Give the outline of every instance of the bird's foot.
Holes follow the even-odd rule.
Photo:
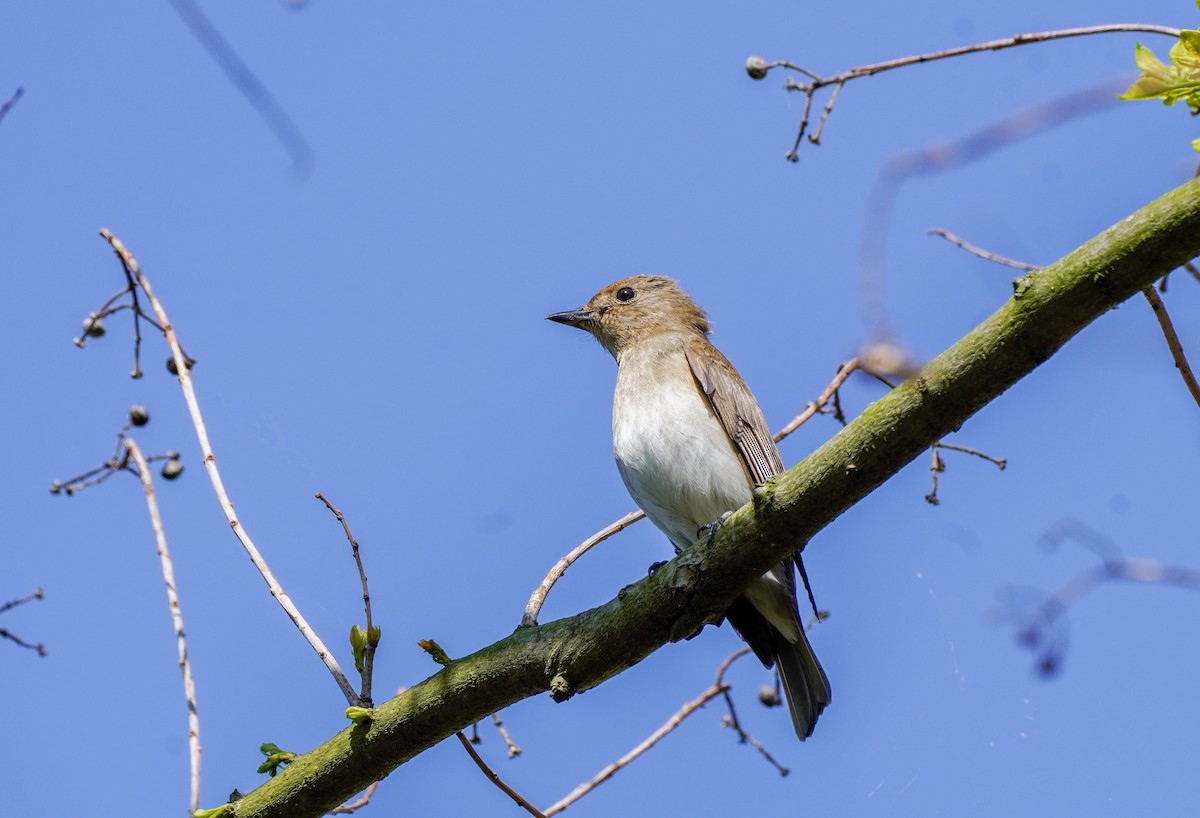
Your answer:
[[[663,566],[667,564],[668,560],[663,560],[652,563],[649,567],[648,572],[648,576],[651,576],[659,570]]]
[[[711,546],[715,538],[716,532],[720,525],[732,515],[732,512],[728,511],[720,516],[717,520],[700,527],[697,531],[697,537],[705,540],[706,546]]]

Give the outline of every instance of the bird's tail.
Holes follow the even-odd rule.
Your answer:
[[[826,674],[818,661],[802,628],[797,642],[791,643],[780,633],[772,628],[775,655],[789,709],[797,735],[802,741],[812,734],[816,721],[824,709],[831,701],[831,688]]]

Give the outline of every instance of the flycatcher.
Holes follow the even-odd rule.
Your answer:
[[[547,319],[589,331],[616,358],[618,370],[613,409],[613,447],[618,471],[635,502],[680,551],[694,545],[701,529],[751,501],[753,488],[783,470],[782,462],[757,401],[735,368],[708,340],[711,325],[706,315],[672,279],[654,276],[636,276],[608,285],[577,310],[551,314]],[[800,563],[798,553],[755,580],[731,606],[725,616],[767,668],[777,664],[795,729],[801,741],[811,735],[817,719],[831,699],[830,684],[807,639],[799,615],[792,562]]]

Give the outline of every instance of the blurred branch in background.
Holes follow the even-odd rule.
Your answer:
[[[196,38],[243,96],[261,117],[290,154],[293,168],[301,172],[307,171],[312,164],[312,151],[302,133],[272,94],[242,59],[210,20],[193,0],[169,0]]]
[[[0,123],[9,112],[21,98],[24,93],[23,87],[18,87],[10,97],[0,105]]]
[[[1086,594],[1109,582],[1124,581],[1172,586],[1200,592],[1200,570],[1169,564],[1156,560],[1123,557],[1109,539],[1077,520],[1066,520],[1053,527],[1042,539],[1046,547],[1055,548],[1064,542],[1074,542],[1093,552],[1100,560],[1096,565],[1074,576],[1052,594],[1030,589],[1004,589],[992,617],[995,621],[1015,626],[1018,643],[1035,654],[1035,666],[1042,675],[1051,676],[1061,669],[1069,641],[1065,618],[1066,612]]]

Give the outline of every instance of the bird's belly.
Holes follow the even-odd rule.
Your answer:
[[[689,379],[676,388],[661,386],[633,391],[634,399],[630,400],[629,390],[618,389],[614,405],[613,441],[616,464],[631,495],[653,523],[665,533],[678,548],[685,548],[696,542],[698,529],[751,500],[750,481],[733,445],[705,399]]]

